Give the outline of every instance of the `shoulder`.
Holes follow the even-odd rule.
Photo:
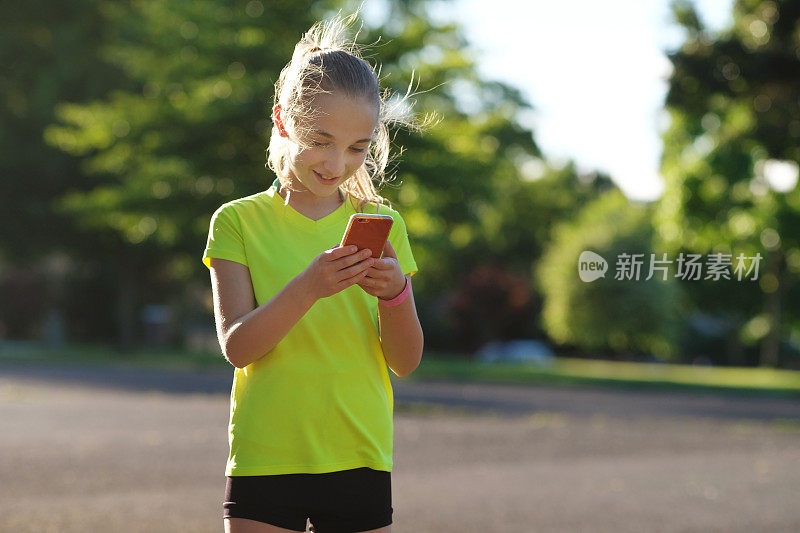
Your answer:
[[[393,239],[398,236],[402,237],[407,232],[405,220],[398,210],[385,204],[380,204],[378,207],[378,214],[389,215],[393,218],[393,223],[390,231],[390,235]]]
[[[229,201],[219,206],[212,216],[215,218],[220,215],[225,216],[234,216],[238,217],[253,211],[255,209],[263,207],[266,203],[266,190],[258,193]]]
[[[385,204],[380,204],[378,207],[378,213],[392,216],[396,221],[402,221],[402,216],[398,210]]]

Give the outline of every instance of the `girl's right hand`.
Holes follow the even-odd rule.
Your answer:
[[[312,261],[300,275],[304,280],[311,297],[315,300],[331,296],[350,286],[359,282],[365,277],[368,270],[373,264],[375,260],[371,257],[371,252],[368,248],[357,252],[357,247],[353,245],[335,247],[325,251],[315,257]]]

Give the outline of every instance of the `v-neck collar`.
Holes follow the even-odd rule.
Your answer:
[[[280,180],[276,178],[267,193],[278,206],[281,213],[287,220],[298,226],[310,229],[318,230],[347,220],[349,216],[348,207],[349,202],[346,196],[344,200],[334,211],[316,221],[300,213],[296,210],[283,199],[278,192],[278,188],[280,185]]]

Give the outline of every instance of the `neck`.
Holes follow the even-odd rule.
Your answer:
[[[294,192],[297,193],[303,191],[294,191],[284,188],[280,182],[277,187],[277,192],[288,204],[290,196],[296,202],[302,195],[297,194],[293,195],[290,193]],[[345,201],[345,197],[341,189],[337,188],[338,198],[337,204],[340,204]]]

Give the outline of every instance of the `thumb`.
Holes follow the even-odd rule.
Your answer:
[[[382,257],[388,257],[392,258],[397,259],[397,256],[389,240],[387,239],[384,246],[383,250],[383,254]]]

